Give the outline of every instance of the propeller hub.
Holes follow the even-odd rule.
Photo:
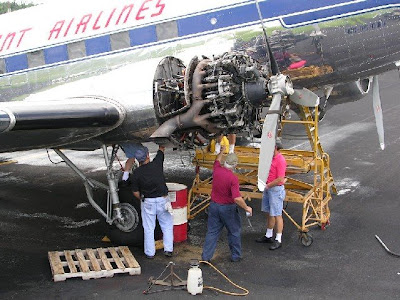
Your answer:
[[[293,84],[289,77],[287,75],[279,74],[277,75],[271,76],[268,83],[268,89],[270,94],[273,95],[278,93],[282,95],[283,96],[289,96],[293,94],[294,93]]]

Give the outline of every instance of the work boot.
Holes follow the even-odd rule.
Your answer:
[[[271,250],[275,250],[281,247],[282,247],[282,243],[281,243],[276,240],[275,240],[271,246],[268,248]]]
[[[268,238],[266,236],[262,236],[262,237],[256,239],[255,241],[258,243],[273,243],[273,241],[274,241],[272,237]]]

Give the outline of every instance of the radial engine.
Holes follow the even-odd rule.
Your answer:
[[[251,136],[254,132],[261,132],[261,109],[268,105],[267,73],[259,63],[244,53],[231,52],[211,58],[204,57],[200,58],[194,57],[186,67],[180,59],[173,57],[166,57],[159,64],[155,73],[153,89],[154,93],[154,105],[158,121],[161,125],[153,134],[151,138],[158,142],[166,139],[173,142],[181,147],[190,148],[204,144],[204,139],[209,139],[219,134],[235,133],[244,132]]]

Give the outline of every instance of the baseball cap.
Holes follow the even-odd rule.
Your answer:
[[[231,166],[236,166],[238,163],[238,158],[236,154],[235,153],[232,153],[228,154],[225,160],[226,163]]]
[[[144,148],[141,148],[135,151],[134,157],[138,160],[139,163],[144,162],[146,159],[149,152],[147,147],[142,147]]]

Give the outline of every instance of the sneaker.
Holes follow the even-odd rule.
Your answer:
[[[167,257],[172,257],[173,256],[173,252],[169,251],[164,251],[164,255]]]
[[[146,254],[146,258],[149,259],[154,259],[154,254],[153,256],[147,255]]]
[[[262,237],[256,239],[255,241],[258,243],[273,243],[274,241],[272,237],[268,238],[266,236],[262,236]]]
[[[268,248],[271,250],[275,250],[281,247],[282,247],[282,243],[281,243],[276,240],[275,240],[271,246]]]

